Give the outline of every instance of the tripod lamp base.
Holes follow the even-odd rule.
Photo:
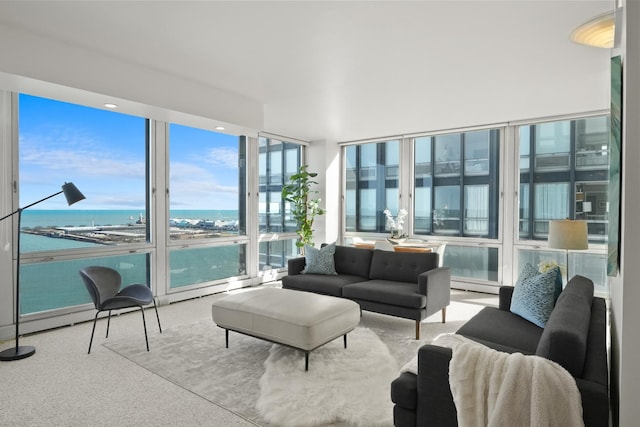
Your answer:
[[[30,357],[35,353],[35,347],[29,346],[21,346],[17,347],[13,347],[0,352],[0,361],[7,361],[18,360]]]

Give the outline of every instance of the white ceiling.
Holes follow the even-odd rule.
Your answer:
[[[241,95],[264,105],[263,130],[308,139],[355,139],[528,118],[522,116],[565,114],[606,107],[603,70],[607,70],[609,51],[571,44],[568,37],[572,29],[595,15],[613,8],[613,1],[487,1],[465,1],[277,2],[165,1],[52,1],[0,1],[0,25],[41,36],[68,46],[85,48],[116,61],[123,61],[185,80]],[[587,96],[596,81],[604,87]],[[542,91],[552,85],[555,97]]]

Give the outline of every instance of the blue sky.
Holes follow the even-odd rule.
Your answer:
[[[145,210],[145,119],[110,111],[90,108],[26,95],[20,95],[19,138],[20,207],[60,190],[63,182],[73,182],[87,198],[76,205],[72,209],[128,209]],[[238,137],[205,130],[172,124],[170,128],[170,179],[171,209],[237,209],[238,177]],[[34,207],[33,209],[65,209],[65,198],[61,195]]]

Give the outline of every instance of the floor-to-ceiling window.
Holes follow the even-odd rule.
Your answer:
[[[345,195],[346,232],[383,232],[388,231],[384,212],[387,208],[395,217],[399,210],[400,146],[400,139],[351,145],[344,147],[346,188]]]
[[[289,182],[291,176],[297,173],[303,163],[304,145],[294,142],[269,137],[261,136],[258,141],[258,158],[259,204],[258,208],[259,222],[259,269],[262,270],[286,268],[286,261],[299,253],[295,243],[297,239],[295,235],[296,225],[286,214],[286,207],[281,195],[283,186]]]
[[[36,320],[64,312],[78,312],[78,306],[90,303],[90,299],[77,271],[89,265],[101,265],[115,268],[121,273],[124,283],[146,283],[159,295],[176,295],[193,290],[201,294],[203,286],[234,283],[234,288],[250,282],[248,262],[257,257],[257,246],[247,231],[258,220],[247,216],[247,194],[257,194],[254,184],[248,183],[249,167],[258,160],[249,158],[249,138],[242,135],[228,135],[209,129],[164,122],[121,113],[106,108],[95,108],[28,95],[15,94],[15,115],[10,119],[17,130],[15,206],[23,206],[59,191],[65,182],[73,182],[87,198],[68,208],[64,196],[54,197],[23,212],[19,236],[21,247],[20,279],[21,283],[21,315],[27,315]],[[3,165],[15,163],[3,159]]]
[[[413,210],[415,221],[414,233],[420,235],[474,236],[494,239],[498,237],[499,146],[500,129],[489,129],[466,132],[413,138],[414,162],[414,203]],[[435,159],[431,170],[431,159]]]
[[[349,239],[358,238],[372,239],[388,237],[384,212],[388,208],[394,217],[401,208],[409,213],[403,233],[437,244],[446,244],[444,259],[454,275],[483,282],[498,281],[499,246],[498,237],[500,128],[417,136],[350,144],[343,146],[344,166],[344,198],[345,232]],[[413,173],[409,180],[404,178]]]
[[[520,125],[517,130],[519,154],[518,240],[524,246],[518,246],[517,253],[518,266],[530,261],[534,265],[546,261],[552,261],[564,266],[569,265],[570,271],[564,273],[570,277],[578,273],[591,278],[602,289],[606,282],[605,254],[602,249],[607,237],[608,209],[609,116],[598,116]],[[539,245],[536,241],[548,239],[548,221],[567,218],[587,221],[590,247],[594,248],[588,252],[580,251],[565,252],[532,248]]]
[[[412,137],[413,149],[413,203],[414,235],[429,240],[436,240],[447,244],[443,260],[451,269],[454,276],[471,280],[494,282],[498,280],[499,259],[499,195],[500,189],[499,168],[501,128],[495,128]]]
[[[72,206],[67,206],[64,196],[55,197],[23,211],[19,236],[21,253],[21,314],[27,314],[46,311],[90,302],[90,298],[79,277],[78,270],[87,265],[102,265],[118,268],[126,282],[149,283],[149,253],[151,247],[148,223],[148,189],[149,121],[144,118],[22,94],[16,97],[18,105],[18,162],[19,206],[24,206],[59,191],[62,184],[68,181],[74,183],[87,198]]]
[[[451,268],[453,280],[460,283],[494,286],[513,283],[522,265],[551,259],[565,266],[567,253],[546,249],[548,220],[565,218],[583,219],[588,222],[590,250],[569,252],[570,276],[579,272],[593,279],[600,293],[606,293],[605,240],[607,235],[609,118],[605,113],[567,119],[522,122],[484,128],[480,127],[373,141],[345,142],[343,146],[343,241],[347,244],[357,239],[375,240],[388,237],[382,210],[389,207],[394,214],[401,207],[409,212],[405,228],[413,239],[420,239],[435,244],[447,243],[443,263]],[[390,166],[395,173],[394,179],[389,179]]]
[[[587,221],[590,241],[603,243],[606,235],[608,197],[607,196],[609,133],[608,117],[600,117],[519,126],[520,168],[520,212],[519,235],[520,239],[546,239],[548,231],[548,221],[555,219],[583,219]]]
[[[246,138],[173,123],[169,127],[168,137],[169,145],[169,236],[171,241],[169,256],[169,275],[171,288],[205,284],[230,277],[247,275],[246,198],[245,186],[246,180]]]

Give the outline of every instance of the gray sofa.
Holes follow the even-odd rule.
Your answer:
[[[544,329],[537,326],[510,312],[513,287],[500,287],[499,307],[486,307],[466,323],[456,332],[497,350],[542,356],[558,363],[566,369],[575,379],[582,398],[584,422],[587,427],[608,427],[609,412],[606,334],[607,327],[605,299],[594,297],[593,281],[581,276],[574,276],[560,295]],[[396,427],[415,426],[457,426],[457,417],[448,379],[449,365],[452,355],[451,349],[426,344],[418,350],[418,375],[404,371],[391,385],[391,396],[394,403],[394,423]]]
[[[442,323],[446,321],[446,308],[450,302],[450,270],[446,267],[438,267],[438,253],[411,253],[375,250],[343,246],[336,246],[334,257],[336,275],[301,274],[306,265],[304,256],[288,260],[288,275],[282,278],[283,288],[312,292],[351,299],[359,304],[361,309],[416,321],[416,339],[419,339],[421,321],[442,309]]]

